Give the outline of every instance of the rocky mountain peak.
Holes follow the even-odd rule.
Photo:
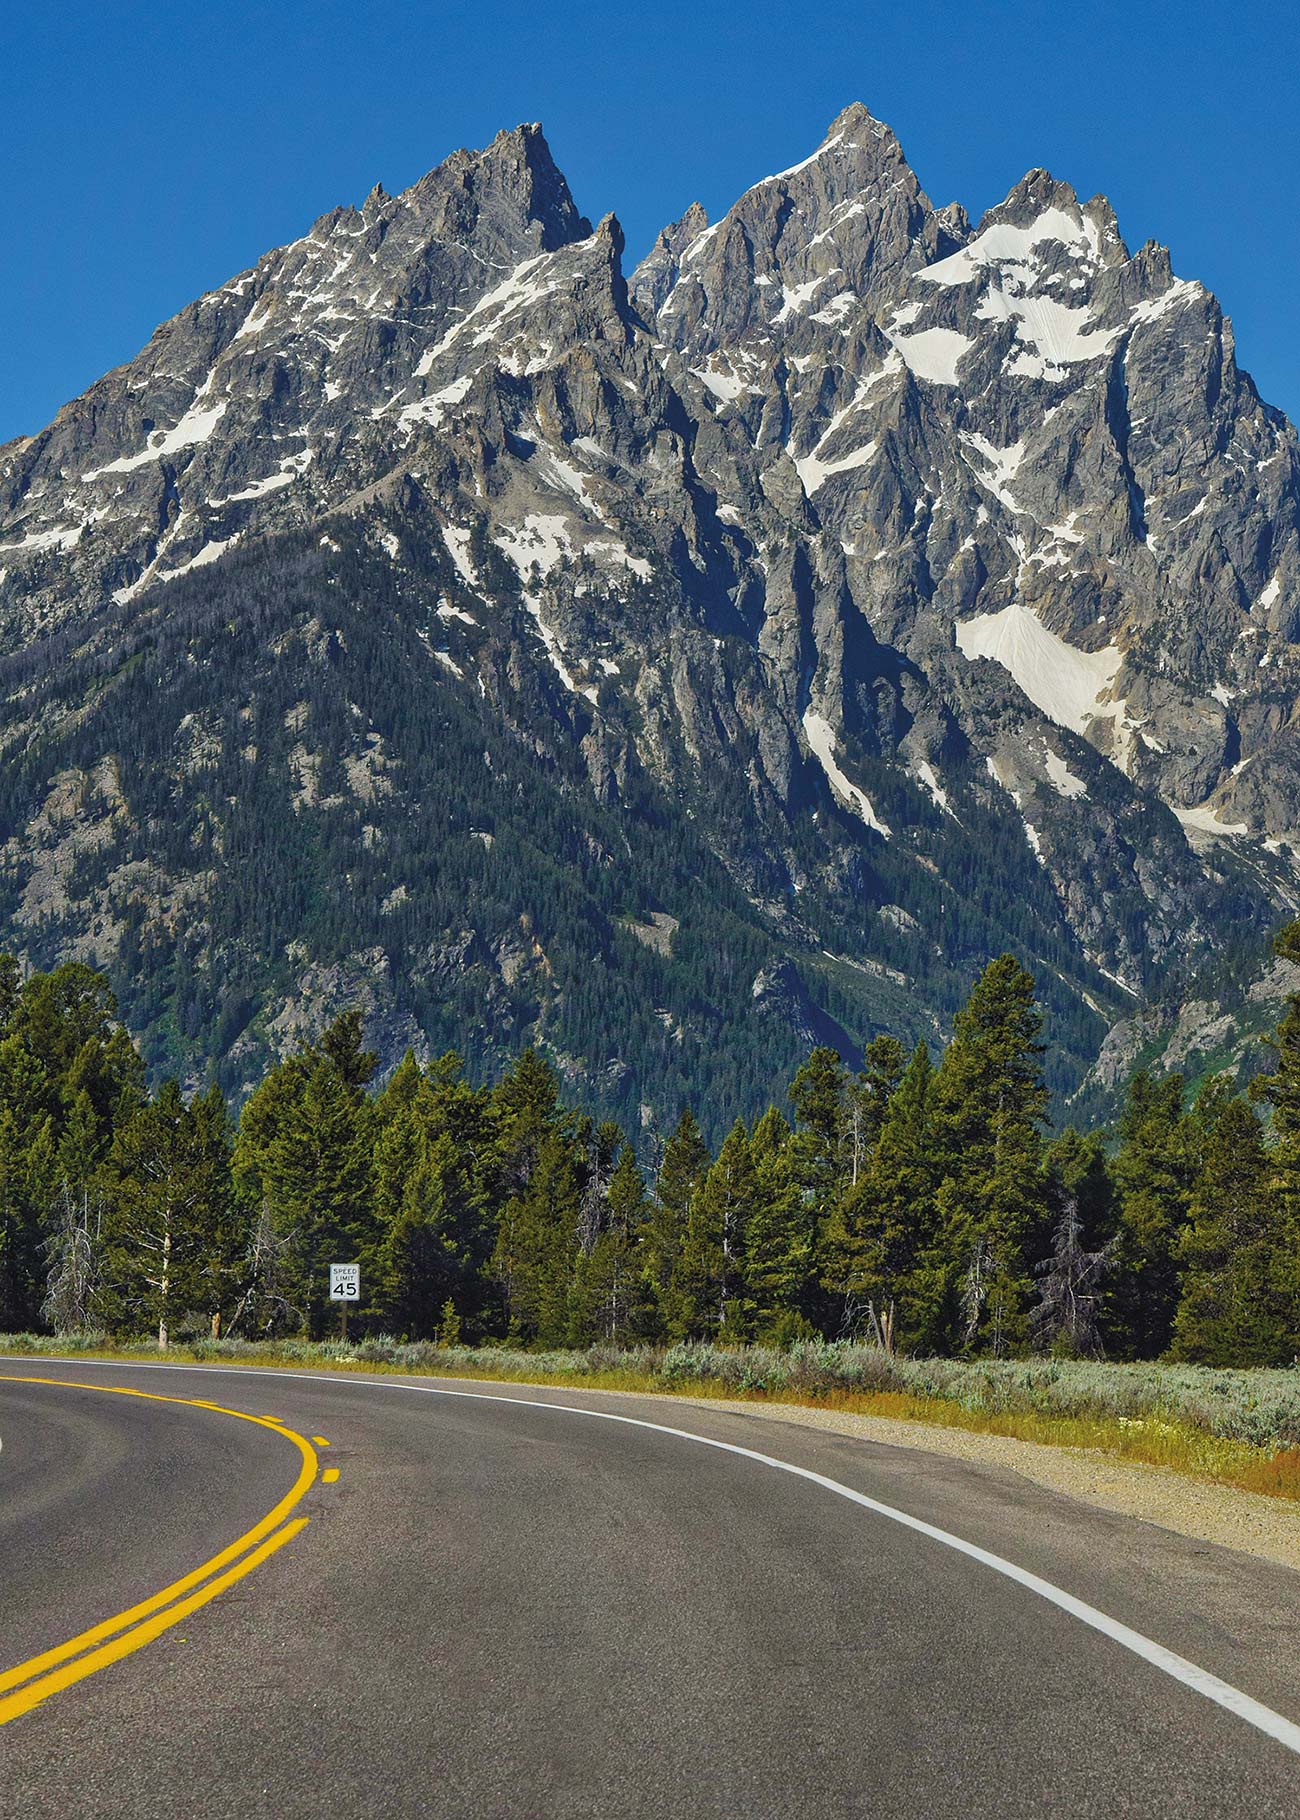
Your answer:
[[[1107,197],[1099,194],[1082,203],[1074,187],[1040,167],[1029,171],[1002,201],[984,214],[976,231],[976,238],[1003,224],[1033,232],[1035,242],[1054,236],[1060,244],[1079,250],[1102,266],[1118,265],[1130,257],[1120,234],[1117,219]]]
[[[516,253],[551,251],[591,234],[591,224],[576,208],[565,176],[556,165],[541,126],[533,122],[499,133],[484,151],[458,150],[408,191],[409,204],[427,220],[431,231],[443,238],[458,233],[500,241]]]
[[[837,143],[853,145],[868,150],[884,161],[897,163],[905,162],[900,142],[890,126],[873,115],[863,103],[855,100],[847,105],[829,124],[820,151]]]
[[[709,227],[708,215],[701,202],[693,201],[680,219],[662,228],[649,252],[637,268],[634,282],[637,302],[655,314],[681,275],[681,253]]]
[[[807,157],[751,186],[717,223],[700,226],[685,240],[681,222],[666,230],[631,282],[633,297],[659,315],[661,331],[692,360],[751,336],[768,341],[804,312],[877,304],[896,291],[901,276],[952,248],[951,228],[939,221],[904,156],[896,135],[856,102],[833,121],[821,145]]]

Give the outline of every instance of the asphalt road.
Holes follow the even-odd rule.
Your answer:
[[[32,1660],[187,1577],[300,1493],[288,1516],[307,1525],[278,1547],[285,1509],[259,1546],[271,1553],[218,1594],[174,1621],[175,1596],[148,1619],[156,1634],[0,1724],[0,1815],[10,1817],[174,1816],[735,1817],[1158,1816],[1252,1820],[1300,1815],[1300,1755],[1267,1731],[988,1563],[814,1482],[761,1461],[651,1429],[538,1406],[549,1401],[668,1425],[794,1464],[1010,1562],[1207,1671],[1288,1722],[1300,1723],[1300,1575],[1074,1503],[1001,1471],[752,1417],[598,1394],[400,1380],[8,1360],[0,1373],[0,1671]],[[111,1645],[88,1643],[57,1668],[0,1679],[0,1707]],[[151,1398],[17,1381],[37,1376],[149,1391]],[[274,1426],[155,1397],[199,1399],[277,1421]]]

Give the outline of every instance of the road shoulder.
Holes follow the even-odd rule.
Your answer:
[[[950,1428],[797,1405],[757,1405],[752,1401],[662,1396],[656,1401],[817,1428],[879,1444],[913,1449],[1012,1471],[1040,1486],[1092,1506],[1149,1523],[1185,1536],[1300,1571],[1300,1510],[1286,1501],[1193,1479],[1163,1467],[1118,1460],[1092,1450],[1073,1449]]]

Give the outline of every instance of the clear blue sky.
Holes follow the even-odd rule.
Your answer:
[[[1241,0],[1234,9],[1204,0],[919,0],[732,4],[671,0],[636,8],[503,0],[366,5],[363,0],[220,0],[190,6],[128,0],[39,2],[7,9],[0,74],[0,173],[7,199],[0,309],[0,440],[42,427],[61,402],[139,349],[159,321],[341,202],[359,202],[377,179],[396,192],[460,145],[483,146],[500,127],[539,118],[586,214],[619,213],[633,257],[697,195],[716,216],[752,181],[811,152],[840,107],[857,98],[894,127],[933,201],[961,200],[975,217],[1035,164],[1113,201],[1131,247],[1152,236],[1171,246],[1176,271],[1214,288],[1236,325],[1239,357],[1267,398],[1300,416],[1300,197],[1300,11],[1293,0]]]

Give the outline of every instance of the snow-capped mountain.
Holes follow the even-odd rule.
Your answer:
[[[850,1047],[881,1027],[936,1031],[986,954],[1012,945],[1036,966],[1053,1011],[1060,1085],[1147,1044],[1225,954],[1240,997],[1272,926],[1295,906],[1300,812],[1300,446],[1241,370],[1219,304],[1152,243],[1130,254],[1108,204],[1033,170],[975,227],[957,205],[934,209],[889,129],[855,103],[806,160],[756,184],[714,225],[695,204],[625,282],[619,224],[582,218],[537,126],[456,155],[397,199],[377,189],[182,312],[37,436],[0,448],[0,635],[7,705],[0,768],[6,937],[33,960],[72,950],[111,966],[160,1059],[223,1058],[230,1078],[334,1000],[366,997],[391,1047],[414,1035],[498,1054],[531,1033],[622,1111],[665,1105],[715,1067],[740,1105],[818,1034]]]

